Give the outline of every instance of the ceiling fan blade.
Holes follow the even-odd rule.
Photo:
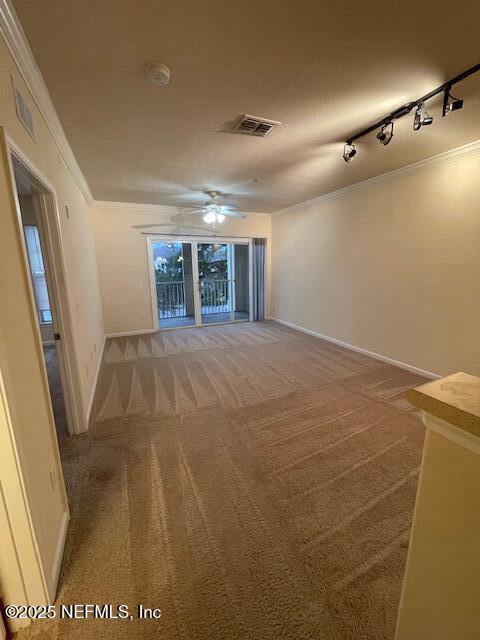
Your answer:
[[[242,219],[246,218],[246,216],[243,212],[229,210],[225,210],[221,212],[221,213],[226,216],[231,217]]]
[[[203,205],[194,205],[186,204],[181,206],[182,209],[189,209],[193,210],[200,209],[204,208]]]
[[[170,227],[173,225],[170,223],[153,223],[151,224],[132,225],[132,228],[137,229],[146,229],[154,227]]]

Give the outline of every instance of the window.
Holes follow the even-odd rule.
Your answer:
[[[52,318],[47,286],[43,259],[39,235],[37,226],[31,225],[25,225],[24,230],[28,256],[29,263],[38,315],[41,324],[52,323]]]

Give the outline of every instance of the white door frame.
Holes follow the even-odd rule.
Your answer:
[[[7,638],[7,632],[3,622],[3,618],[1,616],[0,618],[0,640],[6,640]]]
[[[39,230],[45,245],[41,247],[45,254],[45,258],[49,268],[50,284],[52,289],[49,293],[53,298],[56,315],[56,322],[61,338],[56,345],[59,355],[59,361],[69,433],[78,434],[88,430],[88,418],[83,404],[78,363],[75,347],[72,318],[67,291],[64,257],[64,250],[60,228],[59,214],[56,193],[53,187],[15,142],[5,133],[5,143],[7,150],[11,183],[16,209],[19,239],[26,268],[28,272],[28,285],[32,305],[36,313],[36,302],[30,275],[28,256],[23,229],[23,225],[13,163],[13,157],[22,165],[44,191],[38,198],[37,202],[40,225]],[[40,329],[37,321],[36,328],[39,349],[42,349]],[[42,361],[44,365],[45,384],[49,385],[42,351]]]
[[[153,263],[153,255],[152,242],[188,243],[192,246],[192,268],[193,286],[195,302],[195,327],[203,326],[201,319],[200,288],[200,284],[198,270],[198,261],[196,258],[198,251],[198,244],[205,243],[210,244],[214,242],[220,244],[249,245],[249,321],[253,321],[253,295],[252,276],[253,270],[252,247],[253,243],[252,238],[241,238],[217,236],[190,236],[149,233],[145,234],[148,265],[152,319],[152,332],[162,330],[159,324],[155,274]],[[232,316],[230,322],[242,322],[234,320],[234,305],[232,305]],[[235,283],[232,279],[232,295],[234,295],[235,289]],[[225,324],[225,322],[220,323],[208,323],[208,325],[221,324]],[[233,263],[233,259],[229,262]]]
[[[17,432],[15,411],[18,399],[13,392],[9,375],[7,358],[4,352],[6,344],[0,327],[0,363],[5,363],[0,370],[0,539],[4,546],[0,546],[0,572],[2,584],[2,599],[9,604],[49,604],[54,602],[69,517],[69,511],[52,412],[49,423],[53,447],[53,461],[63,513],[54,557],[47,566],[40,549],[36,532],[37,525],[36,516],[29,502],[29,470],[26,464],[22,440]],[[4,127],[0,127],[0,151],[7,181],[7,195],[13,206],[8,208],[8,217],[12,213],[16,218],[15,232],[22,252],[25,282],[29,288],[30,309],[36,330],[35,344],[38,360],[44,362],[35,300],[31,281],[23,229],[19,215],[19,205],[13,167],[12,154],[19,160],[49,193],[51,202],[56,206],[55,193],[51,186],[27,159],[18,146],[11,141]],[[16,631],[22,626],[29,624],[30,620],[10,619],[9,624],[10,631]],[[45,368],[41,380],[45,399],[50,398]]]

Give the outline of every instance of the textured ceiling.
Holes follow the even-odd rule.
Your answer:
[[[95,0],[12,0],[74,152],[96,199],[175,205],[204,202],[203,189],[219,189],[243,210],[270,212],[467,143],[480,138],[480,73],[459,85],[454,91],[466,100],[464,109],[441,119],[438,102],[428,109],[436,118],[433,125],[414,133],[410,115],[399,122],[391,145],[381,148],[373,135],[359,143],[356,161],[347,165],[341,158],[343,140],[409,100],[418,98],[448,78],[479,62],[478,33],[480,6],[478,0],[450,2],[434,0],[390,2],[339,0],[322,1],[246,0],[237,3],[226,0],[174,0]],[[284,124],[264,139],[231,133],[232,122],[243,112],[280,121]],[[171,67],[171,84],[164,89],[146,82],[144,67],[149,60],[160,60]]]

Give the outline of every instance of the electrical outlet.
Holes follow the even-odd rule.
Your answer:
[[[70,213],[69,206],[67,205],[65,205],[65,209],[66,219],[70,219]]]
[[[146,314],[142,312],[140,315],[140,318],[143,320],[147,319],[146,318]]]
[[[86,375],[87,379],[89,376],[89,370],[88,365],[85,366]]]
[[[353,321],[350,323],[350,327],[353,331],[354,330],[358,329],[358,323]]]
[[[97,351],[97,347],[95,342],[93,345],[93,352],[95,355]]]

